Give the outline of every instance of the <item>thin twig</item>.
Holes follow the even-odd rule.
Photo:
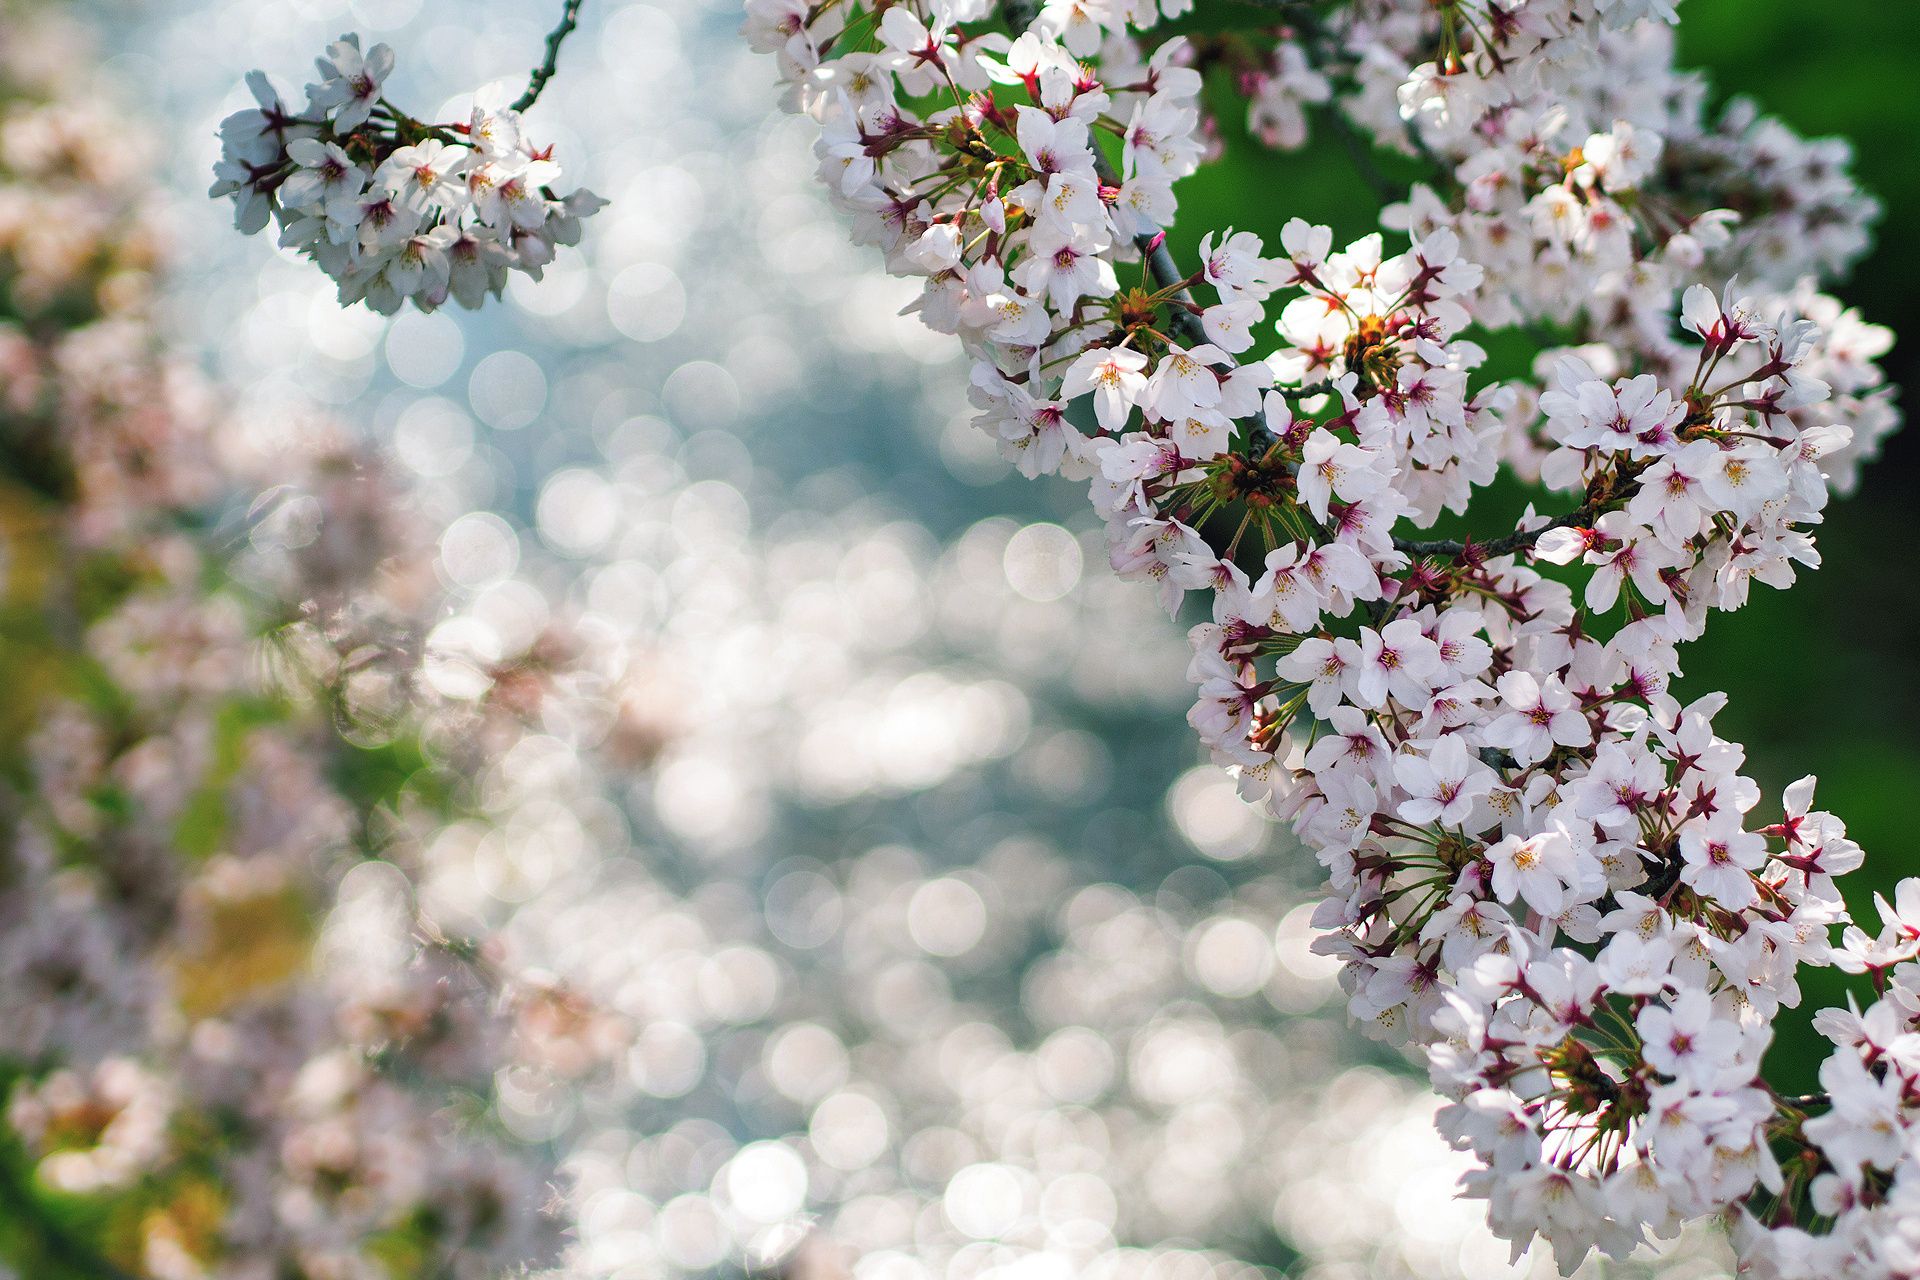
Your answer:
[[[583,0],[566,0],[563,16],[559,25],[546,37],[546,53],[542,65],[533,72],[528,89],[510,108],[516,112],[522,112],[532,107],[555,72],[561,44],[577,27],[579,13]]]
[[[1591,528],[1595,513],[1593,506],[1584,506],[1563,515],[1534,530],[1519,531],[1488,543],[1473,543],[1473,547],[1480,559],[1492,559],[1523,549],[1531,548],[1542,535],[1551,530],[1567,527]],[[1415,542],[1394,538],[1395,549],[1411,556],[1461,556],[1469,545],[1455,540]]]

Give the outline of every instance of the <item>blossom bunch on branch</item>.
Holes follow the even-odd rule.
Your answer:
[[[1906,882],[1877,939],[1852,926],[1833,878],[1863,861],[1838,817],[1812,809],[1812,778],[1788,788],[1783,822],[1763,822],[1741,748],[1713,732],[1723,696],[1677,701],[1680,647],[1760,583],[1782,589],[1819,560],[1811,530],[1898,419],[1873,361],[1892,339],[1818,292],[1816,280],[1859,255],[1875,208],[1846,177],[1844,144],[1808,143],[1739,106],[1708,128],[1698,79],[1672,70],[1672,9],[1653,0],[1277,4],[1287,25],[1167,39],[1150,30],[1188,5],[1064,0],[996,9],[982,0],[748,0],[744,35],[778,60],[787,107],[819,120],[820,180],[893,273],[924,278],[920,317],[967,348],[977,423],[1024,472],[1087,480],[1119,575],[1154,583],[1170,611],[1203,590],[1212,616],[1192,629],[1193,728],[1248,798],[1291,824],[1329,873],[1317,950],[1342,958],[1350,1013],[1370,1035],[1424,1052],[1449,1140],[1484,1163],[1466,1182],[1517,1255],[1542,1237],[1569,1271],[1597,1247],[1620,1257],[1695,1218],[1727,1219],[1745,1263],[1763,1274],[1888,1276],[1920,1264],[1909,1202],[1920,1193],[1919,882]],[[1215,149],[1201,89],[1216,68],[1250,96],[1253,132],[1280,147],[1303,141],[1310,118],[1346,141],[1408,246],[1395,253],[1377,232],[1336,251],[1330,228],[1287,221],[1277,246],[1231,227],[1204,236],[1191,271],[1166,249],[1181,180]],[[1800,964],[1873,973],[1878,1002],[1816,1019],[1835,1044],[1819,1096],[1784,1099],[1759,1074],[1778,1010],[1798,1004]],[[1468,508],[1504,466],[1541,488],[1551,513],[1461,540],[1410,536]],[[1519,326],[1542,338],[1531,380],[1486,381],[1480,332]],[[1409,190],[1380,175],[1372,148],[1402,151],[1426,170]]]
[[[223,151],[209,195],[234,199],[236,228],[251,236],[277,218],[282,246],[296,248],[338,282],[342,305],[360,302],[383,314],[394,314],[408,297],[423,311],[433,311],[450,297],[466,309],[479,309],[489,293],[500,297],[512,269],[538,280],[560,246],[579,243],[581,221],[607,203],[583,187],[562,198],[554,190],[563,175],[549,148],[536,147],[520,117],[551,77],[561,41],[577,22],[578,0],[572,0],[528,92],[509,106],[503,93],[482,89],[468,120],[437,125],[415,120],[386,99],[383,89],[395,66],[395,52],[385,43],[363,51],[358,35],[345,35],[316,60],[320,80],[307,86],[304,110],[290,108],[260,70],[247,75],[257,106],[228,116],[221,128]]]

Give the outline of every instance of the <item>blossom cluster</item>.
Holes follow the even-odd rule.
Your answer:
[[[394,314],[409,297],[425,312],[452,300],[471,311],[504,291],[509,271],[518,270],[538,281],[560,246],[579,244],[581,221],[607,203],[583,187],[562,198],[553,189],[563,174],[549,147],[536,147],[519,113],[494,86],[478,93],[469,120],[426,125],[387,102],[383,89],[395,66],[395,52],[385,43],[363,51],[358,34],[347,34],[316,60],[320,80],[307,86],[305,108],[294,110],[260,70],[246,77],[257,106],[231,114],[221,124],[222,153],[209,196],[233,198],[236,228],[251,236],[278,219],[282,247],[296,249],[338,283],[342,305],[360,302],[383,314]]]
[[[1335,251],[1329,229],[1290,221],[1276,253],[1249,231],[1208,233],[1190,275],[1166,251],[1177,182],[1208,155],[1201,72],[1235,49],[1132,34],[1183,8],[1054,1],[996,31],[990,6],[968,0],[877,7],[748,0],[745,36],[778,59],[788,107],[818,119],[821,181],[893,273],[925,279],[918,314],[969,351],[976,422],[1024,472],[1088,480],[1118,574],[1154,583],[1171,612],[1191,589],[1209,593],[1213,619],[1192,629],[1193,728],[1246,795],[1290,822],[1329,873],[1319,950],[1342,958],[1350,1013],[1369,1034],[1424,1052],[1449,1139],[1484,1162],[1465,1184],[1518,1255],[1542,1236],[1569,1270],[1596,1247],[1619,1256],[1691,1219],[1730,1214],[1745,1264],[1781,1275],[1904,1274],[1913,1262],[1900,1210],[1915,1180],[1911,1070],[1901,1055],[1916,1011],[1901,977],[1868,1013],[1820,1015],[1837,1048],[1814,1099],[1780,1099],[1758,1075],[1778,1009],[1798,1004],[1800,963],[1874,973],[1882,991],[1913,963],[1910,881],[1877,940],[1851,927],[1833,878],[1863,861],[1838,817],[1811,809],[1811,778],[1787,790],[1784,821],[1763,824],[1741,749],[1713,732],[1720,695],[1678,703],[1679,648],[1759,583],[1782,588],[1819,559],[1810,530],[1897,419],[1872,361],[1892,340],[1819,293],[1811,276],[1857,256],[1873,209],[1844,175],[1844,152],[1734,111],[1714,130],[1699,124],[1700,83],[1671,71],[1671,10],[1657,4],[1357,5],[1278,37],[1270,75],[1251,77],[1256,131],[1291,146],[1309,106],[1429,162],[1434,173],[1382,216],[1412,242],[1397,254],[1376,234]],[[1405,534],[1467,507],[1504,464],[1574,504],[1488,540],[1414,540]],[[1473,385],[1486,356],[1467,329],[1558,324],[1566,344],[1540,353],[1533,383]]]

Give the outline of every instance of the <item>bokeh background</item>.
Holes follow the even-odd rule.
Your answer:
[[[1235,1274],[1231,1260],[1294,1267],[1308,1253],[1325,1274],[1507,1275],[1460,1204],[1403,1059],[1350,1036],[1324,965],[1305,951],[1312,862],[1248,811],[1190,741],[1182,635],[1143,590],[1113,582],[1080,485],[1018,478],[969,426],[957,349],[894,312],[915,290],[885,277],[813,189],[810,126],[773,111],[771,66],[741,49],[730,3],[592,0],[532,121],[570,174],[615,201],[538,285],[516,280],[505,307],[390,320],[337,307],[316,271],[231,230],[227,207],[203,199],[220,117],[245,103],[242,74],[257,66],[297,91],[324,42],[351,28],[400,52],[389,97],[443,120],[481,83],[523,79],[559,6],[526,0],[104,0],[84,7],[106,44],[99,84],[165,144],[179,259],[167,306],[174,330],[252,415],[316,402],[393,451],[443,536],[440,568],[458,621],[498,644],[527,643],[554,613],[589,618],[662,655],[646,719],[676,744],[578,803],[618,810],[601,869],[509,863],[473,890],[562,966],[587,945],[619,950],[625,911],[765,949],[788,975],[787,1031],[721,1030],[651,1046],[653,1077],[617,1099],[513,1097],[508,1127],[584,1171],[610,1257],[639,1229],[682,1271],[730,1258],[702,1192],[748,1142],[787,1134],[848,1079],[890,1089],[891,1124],[909,1184],[986,1159],[989,1141],[1059,1126],[1066,1068],[1130,1076],[1132,1101],[1101,1119],[1114,1142],[1112,1189],[1145,1205],[1117,1234],[1176,1243],[1180,1275]],[[1871,919],[1871,893],[1920,868],[1902,822],[1920,760],[1915,577],[1906,562],[1917,444],[1902,434],[1820,533],[1827,566],[1788,594],[1762,593],[1686,652],[1684,693],[1730,692],[1720,731],[1741,740],[1768,795],[1808,771],[1870,855],[1848,896]],[[1853,137],[1859,178],[1886,203],[1877,251],[1837,293],[1898,332],[1913,295],[1920,198],[1913,133],[1898,106],[1914,98],[1920,14],[1887,5],[1872,18],[1777,0],[1685,0],[1680,47],[1721,99],[1745,93],[1804,133]],[[1330,141],[1280,156],[1247,143],[1243,104],[1211,85],[1227,156],[1185,184],[1175,249],[1189,261],[1201,231],[1231,223],[1269,235],[1298,214],[1354,237],[1374,228],[1375,199]],[[1773,1063],[1783,1087],[1810,1082],[1817,1055],[1803,1025],[1787,1023]],[[864,1204],[859,1123],[845,1121],[848,1170],[829,1198]],[[1104,1051],[1047,1037],[1064,1022],[1099,1027]],[[1248,9],[1204,0],[1191,26],[1245,21]],[[1033,1163],[1090,1146],[1022,1137]],[[643,879],[683,902],[665,915],[635,886]],[[783,1039],[808,1017],[841,1037]],[[1903,385],[1915,359],[1906,343],[1887,362]],[[951,1217],[1005,1192],[982,1182]],[[846,1023],[892,1028],[856,1043]],[[650,981],[687,983],[663,960]],[[1837,993],[1816,976],[1809,1007]]]

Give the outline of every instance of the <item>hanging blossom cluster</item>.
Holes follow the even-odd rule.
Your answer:
[[[307,85],[304,110],[289,107],[261,70],[246,77],[258,106],[235,113],[221,122],[222,154],[209,195],[234,200],[236,228],[251,236],[278,219],[281,246],[296,248],[338,284],[341,304],[363,303],[381,314],[394,314],[408,298],[429,313],[451,298],[468,310],[481,308],[488,293],[499,298],[513,269],[539,280],[560,246],[579,244],[582,220],[607,203],[583,187],[563,198],[553,191],[563,174],[549,147],[536,147],[519,114],[533,103],[578,7],[575,1],[531,90],[510,105],[493,86],[479,92],[468,121],[426,125],[387,102],[383,89],[395,66],[394,50],[383,43],[363,52],[358,35],[345,35],[316,60],[320,81]]]
[[[1214,619],[1192,629],[1193,727],[1248,796],[1293,824],[1330,875],[1318,949],[1342,959],[1350,1013],[1370,1035],[1425,1051],[1448,1139],[1483,1162],[1465,1181],[1517,1255],[1543,1237],[1568,1270],[1598,1247],[1616,1256],[1710,1214],[1730,1219],[1744,1263],[1764,1275],[1911,1275],[1920,1142],[1914,1135],[1920,883],[1908,881],[1874,937],[1851,925],[1832,879],[1863,860],[1838,817],[1812,809],[1813,779],[1789,787],[1782,822],[1761,823],[1741,748],[1713,733],[1719,694],[1682,707],[1667,689],[1709,616],[1819,563],[1810,528],[1898,419],[1873,361],[1892,339],[1818,293],[1812,278],[1858,256],[1874,206],[1850,186],[1843,144],[1806,143],[1741,107],[1703,128],[1700,81],[1671,70],[1671,10],[1656,3],[1387,4],[1286,11],[1300,25],[1275,33],[1154,41],[1155,8],[1064,0],[1007,12],[1009,35],[980,0],[875,6],[749,0],[745,36],[778,59],[788,106],[820,121],[820,179],[894,273],[925,277],[920,316],[969,350],[977,422],[1025,472],[1087,479],[1120,576],[1154,582],[1171,610],[1192,590],[1209,591]],[[1275,253],[1249,231],[1208,233],[1190,275],[1166,251],[1177,181],[1208,155],[1202,71],[1232,58],[1272,60],[1248,75],[1257,132],[1284,146],[1303,138],[1307,110],[1427,161],[1431,175],[1382,214],[1412,242],[1396,254],[1375,234],[1335,252],[1330,231],[1293,219]],[[1798,1004],[1801,963],[1874,974],[1878,1002],[1817,1018],[1836,1046],[1817,1096],[1783,1099],[1758,1074],[1778,1009]],[[1505,465],[1572,503],[1486,540],[1411,540]],[[1486,356],[1465,330],[1557,323],[1567,343],[1539,354],[1536,385],[1475,382]]]

